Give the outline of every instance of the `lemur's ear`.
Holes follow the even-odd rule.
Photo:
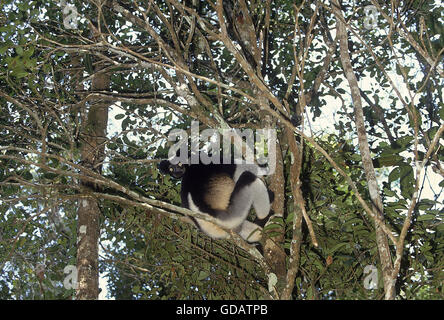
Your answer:
[[[158,167],[160,172],[164,174],[169,174],[170,172],[169,173],[170,162],[167,160],[163,160],[159,163]]]

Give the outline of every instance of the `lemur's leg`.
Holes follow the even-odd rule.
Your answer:
[[[246,164],[244,165],[238,165],[235,173],[233,178],[236,182],[237,177],[239,177],[246,172],[251,172],[255,178],[250,187],[251,189],[253,199],[252,200],[252,204],[254,208],[259,219],[263,219],[268,216],[271,207],[271,203],[268,190],[263,181],[256,176],[257,171],[258,173],[259,167],[254,164]]]
[[[263,219],[268,216],[271,207],[269,195],[267,188],[261,179],[257,178],[251,186],[253,197],[253,206],[255,210],[256,214],[259,219]]]
[[[262,228],[258,225],[256,225],[256,224],[246,220],[247,221],[244,221],[240,228],[242,228],[238,232],[240,236],[244,239],[249,242],[257,242],[261,240],[262,236]]]
[[[247,217],[254,198],[254,186],[257,179],[255,175],[248,171],[244,171],[237,180],[233,191],[230,198],[230,202],[228,208],[225,210],[215,210],[214,217],[220,221],[220,225],[226,228],[233,229],[241,225]]]

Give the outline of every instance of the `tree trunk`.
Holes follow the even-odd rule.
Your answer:
[[[98,247],[98,243],[100,234],[100,227],[99,223],[100,211],[97,199],[89,198],[79,200],[78,216],[77,243],[77,258],[78,286],[76,295],[76,299],[80,300],[93,299],[98,299],[99,291]],[[83,123],[81,136],[82,140],[81,153],[81,160],[84,167],[97,172],[101,172],[101,164],[104,159],[104,153],[106,137],[106,132],[108,120],[108,110],[109,104],[99,100],[90,100],[90,108],[84,125]],[[108,74],[101,73],[94,76],[92,83],[92,90],[107,90],[109,86],[110,78]],[[84,188],[91,190],[95,188],[91,184],[85,181],[79,181]]]
[[[279,293],[285,284],[286,272],[286,254],[283,248],[284,234],[285,231],[283,226],[280,228],[274,228],[270,231],[280,233],[272,237],[266,236],[264,247],[264,257],[270,267],[272,272],[277,276],[277,290]],[[276,152],[276,169],[274,174],[270,176],[270,189],[275,195],[272,205],[273,216],[271,217],[266,225],[273,222],[272,217],[279,217],[283,219],[284,208],[285,204],[285,182],[284,171],[281,147],[278,139],[277,141]]]
[[[334,10],[337,20],[337,33],[340,43],[340,57],[346,78],[350,86],[355,115],[355,120],[357,131],[360,152],[372,203],[372,210],[375,216],[380,217],[380,222],[375,220],[376,238],[383,276],[385,296],[385,299],[392,300],[395,298],[395,287],[396,277],[393,273],[393,266],[387,237],[379,223],[383,223],[383,214],[384,210],[373,165],[367,137],[361,100],[359,86],[351,64],[350,57],[348,50],[348,43],[346,27],[343,21],[344,19],[338,1],[334,0]]]
[[[302,233],[303,207],[305,206],[305,202],[303,199],[300,187],[300,174],[302,166],[302,154],[296,140],[293,130],[286,127],[284,133],[288,142],[289,150],[293,155],[293,160],[290,167],[290,179],[294,205],[294,215],[292,223],[292,238],[290,250],[289,264],[286,279],[286,283],[281,296],[281,299],[286,300],[290,300],[294,289],[295,279],[299,269],[301,244],[302,240]]]

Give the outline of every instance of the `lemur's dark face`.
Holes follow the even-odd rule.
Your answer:
[[[165,174],[170,174],[173,178],[180,179],[184,174],[186,170],[186,166],[179,162],[178,164],[171,164],[169,160],[164,160],[160,163],[159,167],[160,171],[164,173]]]
[[[185,165],[179,162],[177,165],[170,164],[169,171],[171,176],[177,179],[180,179],[184,175],[186,170]]]

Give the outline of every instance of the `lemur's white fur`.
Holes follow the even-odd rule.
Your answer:
[[[228,233],[218,226],[236,231],[241,237],[250,242],[256,242],[260,240],[262,235],[262,228],[254,223],[250,222],[246,220],[251,206],[253,206],[259,219],[263,219],[269,214],[270,208],[270,202],[267,189],[262,180],[257,178],[249,185],[242,188],[237,194],[233,196],[233,200],[229,207],[230,215],[224,220],[216,218],[218,222],[217,225],[213,223],[200,219],[196,219],[200,229],[214,239],[224,239],[228,237]],[[255,175],[257,171],[257,166],[253,165],[237,165],[233,178],[235,184],[244,171],[249,171]],[[190,193],[187,196],[190,210],[197,212],[203,213],[194,202]]]

